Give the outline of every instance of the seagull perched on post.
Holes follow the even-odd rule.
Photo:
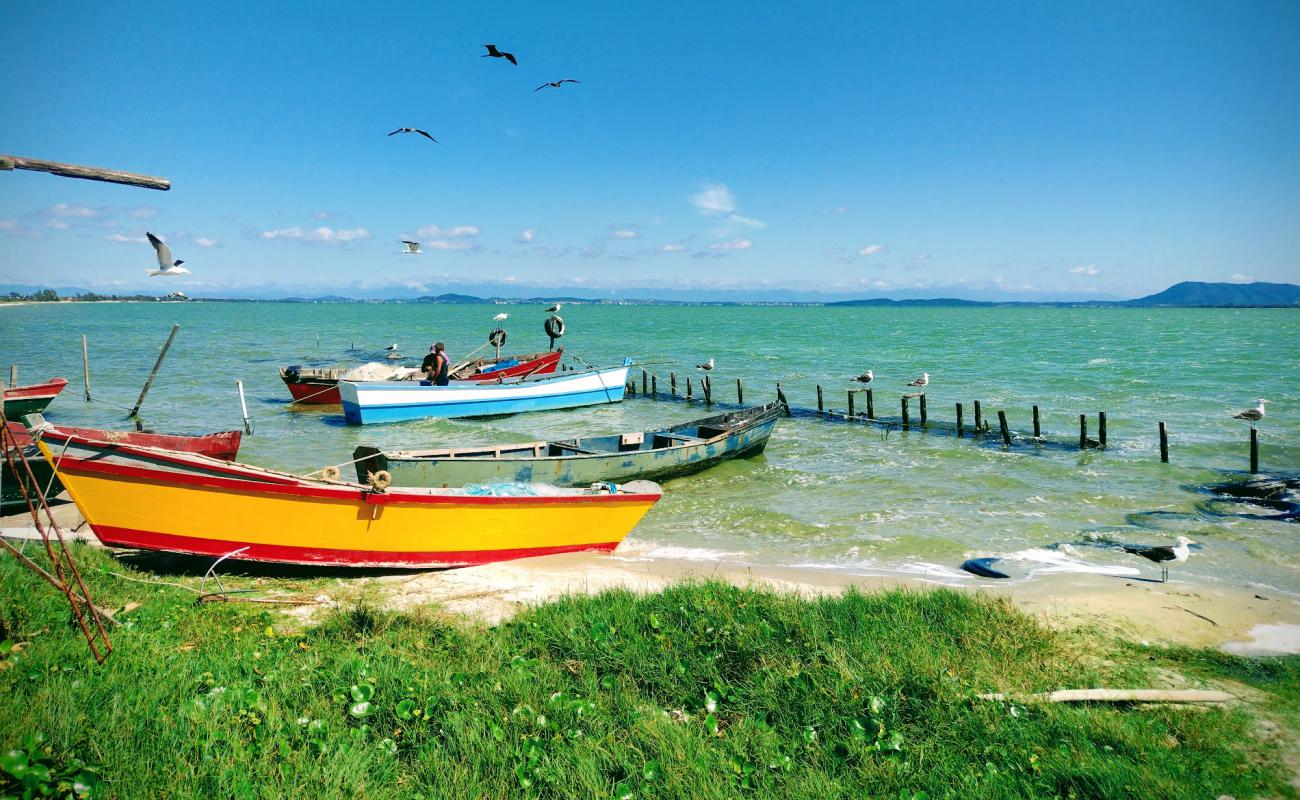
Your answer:
[[[386,135],[391,136],[401,133],[415,133],[423,136],[427,138],[431,141],[437,143],[436,139],[430,135],[427,131],[410,127],[400,127]]]
[[[543,84],[537,87],[534,91],[534,93],[548,87],[559,88],[565,83],[581,83],[580,81],[573,79],[561,79],[561,80],[549,82]]]
[[[1141,556],[1162,565],[1162,582],[1167,582],[1168,568],[1162,563],[1172,561],[1178,563],[1186,562],[1190,554],[1188,545],[1196,543],[1186,536],[1178,536],[1173,546],[1157,546],[1149,547],[1133,545],[1124,545],[1123,549],[1128,553]]]
[[[547,308],[546,311],[548,313],[555,313],[559,311],[562,307],[562,303],[557,302],[553,305]]]
[[[1260,397],[1255,408],[1245,410],[1233,415],[1233,418],[1248,421],[1253,429],[1255,423],[1263,419],[1265,415],[1265,406],[1269,401]]]
[[[175,276],[183,274],[190,274],[190,270],[180,266],[185,262],[178,260],[172,261],[172,254],[168,246],[160,239],[150,232],[146,232],[146,236],[155,250],[160,269],[148,271],[149,276]]]
[[[907,384],[910,387],[924,388],[929,384],[929,377],[928,373],[924,373],[921,377]]]
[[[407,240],[401,240],[405,247],[404,254],[410,254],[417,255],[422,254],[420,243]]]
[[[495,44],[485,44],[484,46],[489,51],[480,57],[488,57],[505,58],[511,63],[517,66],[517,61],[514,55],[511,53],[498,50]]]
[[[864,384],[870,384],[874,378],[873,371],[869,369],[852,380]]]
[[[697,369],[708,372],[713,370],[715,365],[715,360],[711,357],[706,363],[697,365]]]
[[[506,320],[508,317],[508,313],[499,313],[493,317],[493,321],[498,322]]]

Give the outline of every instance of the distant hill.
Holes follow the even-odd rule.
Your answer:
[[[480,304],[488,301],[478,297],[468,295],[449,293],[433,296],[423,296],[414,301],[421,303],[450,304]]]
[[[990,306],[1010,304],[1024,304],[1022,303],[1007,303],[988,301],[981,301],[951,298],[917,299],[896,300],[885,298],[868,299],[841,301],[824,303],[827,306],[842,307],[969,307]]]
[[[1161,292],[1141,298],[1122,302],[1128,306],[1153,307],[1283,307],[1300,306],[1300,285],[1258,282],[1241,284],[1237,283],[1215,283],[1187,281],[1176,284]]]

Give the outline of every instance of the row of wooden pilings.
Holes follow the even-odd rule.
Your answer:
[[[892,426],[893,422],[877,420],[873,388],[847,389],[847,412],[841,413],[826,409],[824,388],[819,383],[816,387],[817,401],[816,415],[831,418]],[[1107,414],[1103,411],[1097,413],[1097,439],[1089,438],[1089,420],[1086,414],[1079,414],[1078,449],[1098,448],[1105,449],[1108,441]],[[929,427],[927,400],[924,392],[901,395],[899,424],[904,431],[912,428],[909,401],[914,398],[918,400],[919,424],[922,429]],[[980,400],[973,401],[974,426],[971,436],[991,433],[991,425],[984,415]],[[658,376],[642,368],[640,394],[652,398],[658,397]],[[1159,454],[1161,462],[1169,463],[1168,430],[1165,421],[1158,421]],[[1259,460],[1257,431],[1253,426],[1250,430],[1250,473],[1259,473]],[[998,410],[998,432],[1005,448],[1012,446],[1012,436],[1004,410]],[[699,377],[699,386],[706,406],[714,403],[711,375],[704,375]],[[956,422],[953,429],[958,439],[966,435],[963,402],[955,405]],[[1032,405],[1033,440],[1043,442],[1039,405]],[[791,415],[791,408],[780,382],[776,383],[777,400],[785,407],[787,415]],[[669,397],[678,398],[678,379],[675,373],[669,372]],[[686,375],[683,400],[693,401],[694,380]],[[744,405],[744,379],[736,378],[736,405]],[[865,414],[857,414],[855,398],[860,394],[865,396]],[[626,386],[630,394],[637,394],[636,381],[630,380]]]

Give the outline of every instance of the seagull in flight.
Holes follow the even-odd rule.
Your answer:
[[[697,365],[697,369],[704,371],[712,371],[715,366],[715,360],[711,357],[706,363]]]
[[[517,61],[514,55],[508,52],[499,51],[495,44],[485,44],[484,46],[489,51],[480,57],[486,57],[505,58],[513,64],[517,66]]]
[[[401,240],[405,247],[404,254],[408,254],[417,255],[422,254],[420,242],[405,240]]]
[[[415,133],[423,136],[427,138],[431,141],[437,143],[437,140],[424,130],[410,127],[400,127],[386,135],[391,136],[401,133]]]
[[[921,377],[907,384],[910,387],[923,388],[927,386],[929,382],[929,377],[928,373],[924,373]]]
[[[183,274],[191,274],[190,270],[181,266],[184,262],[180,260],[172,261],[172,254],[169,247],[160,239],[148,231],[146,235],[150,243],[155,249],[160,269],[148,271],[149,276],[177,276]]]
[[[561,79],[561,80],[549,82],[543,84],[537,87],[534,91],[534,93],[548,87],[559,88],[565,83],[580,83],[582,82],[574,79]]]
[[[1234,415],[1233,418],[1249,421],[1253,429],[1255,423],[1263,419],[1265,415],[1265,406],[1269,401],[1260,397],[1255,408],[1247,409]]]
[[[864,384],[868,384],[872,382],[874,378],[873,371],[869,369],[853,379],[855,381]]]
[[[493,321],[498,322],[506,320],[508,317],[508,313],[499,313],[493,317]]]
[[[545,312],[551,313],[555,313],[559,311],[562,307],[562,303],[557,302],[553,305],[547,308]]]
[[[1178,536],[1173,546],[1152,546],[1124,545],[1123,549],[1128,553],[1141,556],[1162,566],[1162,582],[1167,582],[1168,569],[1163,562],[1170,562],[1181,563],[1186,562],[1190,554],[1188,545],[1197,543],[1185,536]]]

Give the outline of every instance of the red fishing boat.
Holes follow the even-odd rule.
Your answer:
[[[5,416],[11,419],[19,419],[22,415],[42,412],[66,386],[68,381],[62,378],[54,378],[44,383],[3,389],[3,409]]]
[[[478,382],[489,382],[507,378],[554,373],[564,352],[562,348],[555,351],[512,356],[499,359],[491,358],[477,359],[466,364],[451,374],[451,379],[455,381]],[[338,390],[338,382],[349,369],[335,368],[310,368],[291,366],[280,368],[280,375],[297,404],[308,405],[341,404],[341,399]]]

